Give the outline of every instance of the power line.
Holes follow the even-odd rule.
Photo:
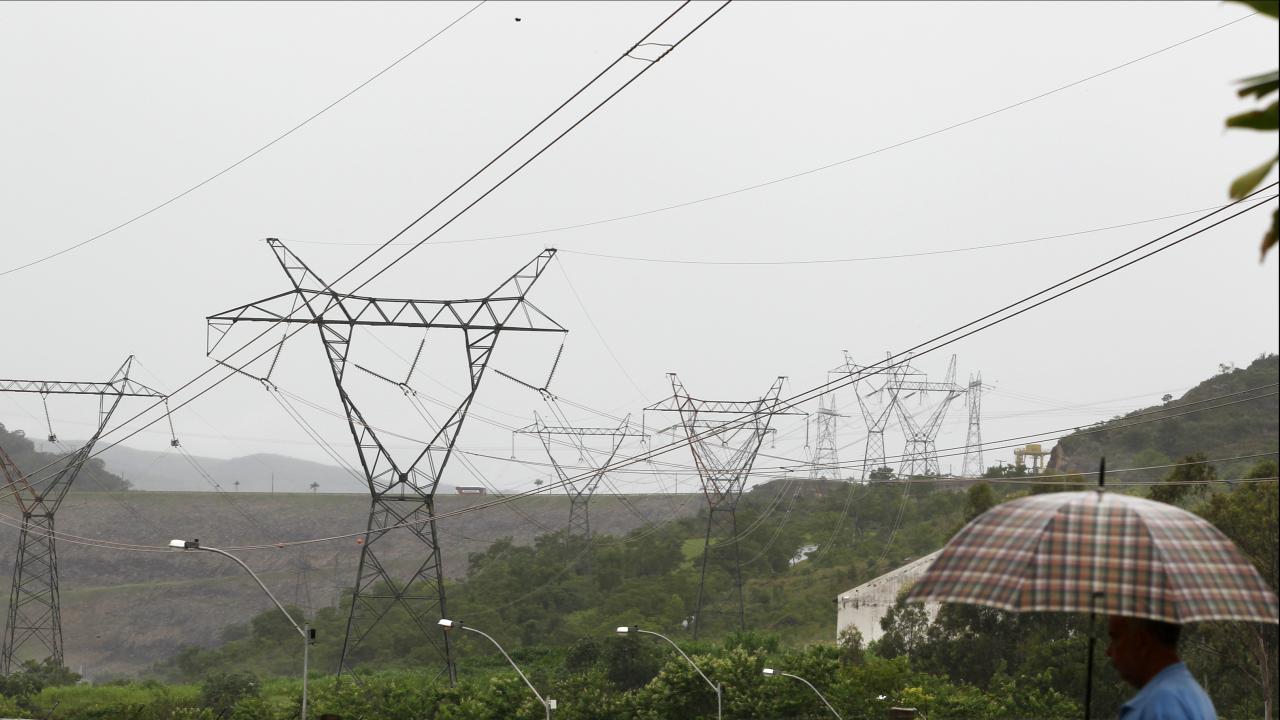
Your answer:
[[[1200,235],[1217,226],[1274,200],[1276,196],[1271,195],[1236,212],[1091,277],[1089,275],[1171,237],[1201,221],[1210,219],[1222,210],[1217,210],[1102,262],[1023,298],[916,345],[847,377],[825,383],[786,399],[783,405],[794,405],[811,399],[824,392],[851,384],[864,377],[884,372],[896,358],[924,355],[1015,317],[1084,287]],[[489,502],[435,516],[433,521],[486,509],[531,495],[546,492],[562,483],[553,481],[542,488],[514,494]],[[696,435],[611,463],[609,471],[665,454],[697,440]],[[746,413],[743,417],[731,420],[698,434],[718,432],[750,420],[752,413]],[[1274,182],[1233,203],[1232,207],[1257,198],[1277,186]],[[352,533],[329,539],[356,537],[362,533]],[[1028,306],[1018,307],[1032,301]]]
[[[1039,94],[928,132],[827,164],[758,183],[715,194],[632,213],[548,228],[478,238],[448,241],[449,244],[526,237],[591,227],[643,217],[729,197],[778,184],[858,161],[968,125],[1042,99],[1120,70],[1171,50],[1255,16],[1258,13],[1251,13],[1131,60]]]
[[[1029,311],[1151,257],[1275,199],[1274,194],[1239,211],[1173,240],[1144,254],[1083,280],[1090,274],[1145,249],[1221,212],[1214,211],[1192,222],[1157,237],[1028,296],[923,342],[864,369],[861,373],[825,383],[786,400],[791,405],[811,399],[824,392],[853,383],[862,377],[884,372],[890,365],[880,366],[913,353],[917,356],[929,353]],[[678,440],[660,448],[617,461],[608,470],[627,466],[674,450],[699,439],[693,435],[682,441]],[[460,511],[441,515],[437,519],[480,510],[527,496],[545,492],[561,484],[556,482],[535,490],[522,492]],[[750,421],[753,413],[748,413],[743,416],[699,434],[704,435]],[[1273,189],[1277,183],[1271,184],[1236,202],[1232,206],[1251,200]],[[1057,292],[1023,307],[1017,307],[1053,291]]]
[[[294,133],[368,85],[410,57],[483,5],[488,0],[482,0],[460,16],[400,57],[321,109],[260,147],[206,178],[156,205],[96,235],[36,259],[0,272],[0,277],[29,268],[78,249],[128,226],[170,205],[233,170]]]
[[[596,252],[559,248],[562,253],[612,260],[648,263],[711,266],[779,266],[836,264],[903,259],[951,254],[1022,245],[1072,237],[1130,227],[1191,215],[1228,206],[1220,205],[1102,227],[1013,241],[934,250],[882,255],[797,260],[694,260],[616,255]]]
[[[642,67],[623,84],[597,103],[580,118],[543,145],[534,155],[524,161],[404,253],[384,266],[352,291],[356,292],[384,272],[398,263],[449,225],[506,182],[544,152],[549,149],[623,90],[653,67],[659,61],[644,59]],[[406,233],[425,217],[464,188],[473,180],[514,148],[602,77],[625,58],[635,59],[629,54],[639,43],[622,54],[533,127],[430,208],[417,219],[346,271],[334,282],[339,282]],[[279,323],[269,323],[267,328],[236,350],[223,360],[201,372],[175,390],[175,394],[185,391],[210,374],[220,365],[226,365],[228,372],[180,403],[168,412],[189,404],[215,388],[235,374],[248,374],[240,369],[272,352],[276,345],[264,350],[239,368],[231,365],[227,362],[268,334]],[[671,52],[718,14],[730,3],[726,0],[711,13],[671,43],[666,44],[660,59]],[[657,33],[678,13],[690,3],[686,0],[641,39],[641,43]],[[106,450],[153,425],[167,415],[161,415],[100,449]],[[157,403],[134,415],[108,433],[113,433],[157,407]],[[286,334],[277,345],[282,344],[307,326],[301,326]]]

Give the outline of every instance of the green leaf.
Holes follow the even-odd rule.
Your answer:
[[[1263,110],[1255,110],[1239,114],[1228,118],[1226,122],[1227,127],[1246,128],[1264,131],[1274,131],[1278,129],[1278,119],[1280,119],[1280,113],[1277,102],[1273,102],[1270,106]]]
[[[1232,182],[1229,192],[1232,199],[1239,199],[1247,195],[1255,189],[1268,174],[1272,166],[1277,163],[1278,158],[1274,157],[1261,165],[1241,175]]]
[[[1276,18],[1280,9],[1280,1],[1276,0],[1235,0],[1252,8],[1259,13]]]
[[[1238,91],[1239,97],[1246,97],[1253,95],[1260,99],[1280,88],[1280,70],[1275,70],[1268,73],[1242,79],[1237,82],[1243,86]]]
[[[1265,260],[1266,255],[1269,250],[1277,244],[1277,226],[1280,225],[1280,209],[1273,213],[1273,221],[1269,230],[1263,239],[1261,246],[1261,259]]]

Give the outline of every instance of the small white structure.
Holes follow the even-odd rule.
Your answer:
[[[939,550],[886,573],[839,595],[837,599],[838,608],[836,638],[847,627],[853,626],[861,633],[864,643],[869,643],[880,638],[883,633],[879,622],[894,604],[900,592],[920,578],[929,568],[941,552]],[[925,603],[925,609],[931,621],[936,616],[940,607],[939,603]]]

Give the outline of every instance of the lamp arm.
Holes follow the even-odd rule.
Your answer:
[[[466,625],[462,625],[461,629],[481,635],[490,641],[499,651],[509,663],[537,698],[542,705],[547,706],[547,702],[531,683],[518,666],[495,639],[484,632]]]
[[[305,640],[309,640],[307,634],[295,620],[250,567],[234,555],[220,549],[206,546],[199,546],[193,549],[211,552],[229,558],[244,569],[262,589],[295,629]]]
[[[672,646],[695,670],[702,678],[715,692],[720,693],[719,686],[711,681],[703,672],[699,667],[679,646],[666,636],[656,632],[641,629],[637,629],[637,632],[653,635],[662,639]]]

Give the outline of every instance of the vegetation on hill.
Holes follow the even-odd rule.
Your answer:
[[[837,482],[773,481],[744,495],[738,513],[747,627],[780,634],[786,647],[834,639],[833,600],[837,594],[937,548],[962,523],[963,507],[954,492],[897,484],[860,485]],[[471,556],[467,578],[447,587],[449,613],[485,629],[513,647],[568,646],[582,638],[608,635],[619,625],[637,624],[682,638],[692,637],[684,623],[694,613],[706,514],[642,528],[622,537],[597,536],[592,544],[557,533],[540,536],[532,546],[501,541]],[[173,680],[195,680],[210,672],[246,668],[262,673],[287,674],[296,663],[294,648],[280,640],[293,630],[269,613],[253,623],[226,630],[227,644],[215,649],[189,648],[164,668]],[[355,661],[370,667],[410,667],[436,662],[434,649],[409,640],[417,635],[393,622],[381,625],[363,644]],[[722,639],[738,628],[728,553],[725,546],[711,553],[702,639]],[[317,667],[337,667],[349,604],[320,611],[313,621],[320,636],[312,656]],[[805,561],[791,563],[799,548],[817,545]]]
[[[1265,353],[1243,369],[1223,364],[1216,375],[1202,382],[1179,398],[1168,397],[1162,405],[1144,408],[1062,437],[1055,455],[1054,469],[1070,473],[1096,470],[1099,457],[1106,457],[1108,467],[1121,468],[1168,465],[1187,455],[1203,453],[1210,459],[1247,456],[1280,451],[1280,416],[1276,394],[1276,385],[1280,380],[1280,356]],[[1224,478],[1240,477],[1258,458],[1214,463],[1217,474]],[[1165,474],[1164,468],[1127,474],[1125,479],[1157,480]]]
[[[654,638],[615,635],[618,625],[638,625],[671,635],[714,679],[725,684],[725,718],[819,718],[826,712],[805,687],[785,678],[764,678],[764,666],[795,673],[817,684],[847,716],[883,717],[888,705],[919,707],[929,718],[1079,717],[1087,646],[1088,618],[1062,614],[1021,615],[967,606],[946,606],[932,622],[922,608],[898,603],[883,620],[884,637],[867,647],[854,632],[834,640],[836,595],[941,546],[963,524],[1000,502],[1031,493],[1070,489],[1083,483],[1078,474],[1028,478],[1022,468],[1003,468],[978,484],[883,477],[869,484],[784,479],[762,484],[743,496],[738,512],[737,553],[744,567],[745,632],[738,632],[729,543],[715,547],[707,567],[708,596],[698,642],[688,628],[696,600],[706,516],[676,517],[617,536],[601,533],[590,542],[553,531],[525,545],[503,540],[469,556],[467,576],[447,583],[449,614],[498,638],[539,689],[561,701],[557,718],[714,718],[714,695],[682,660]],[[225,629],[216,648],[189,647],[151,669],[151,680],[70,686],[71,675],[33,664],[0,687],[0,712],[74,720],[109,717],[286,719],[298,716],[300,644],[294,629],[273,609]],[[1247,422],[1236,426],[1219,411],[1181,415],[1193,402],[1276,383],[1276,357],[1272,354],[1241,370],[1228,369],[1167,406],[1166,419],[1142,425],[1150,434],[1135,435],[1113,423],[1101,437],[1110,464],[1137,464],[1124,451],[1147,452],[1140,444],[1179,438],[1154,450],[1191,463],[1157,471],[1165,483],[1125,489],[1193,509],[1229,535],[1275,589],[1280,550],[1280,502],[1275,461],[1266,458],[1238,471],[1219,469],[1201,459],[1275,450],[1275,415],[1258,414],[1255,399],[1231,405]],[[406,618],[393,610],[351,659],[361,681],[333,679],[351,600],[309,617],[319,636],[312,653],[312,711],[340,713],[340,717],[493,719],[542,717],[543,711],[491,646],[468,633],[454,638],[460,683],[451,689],[439,674],[441,659]],[[1183,656],[1209,689],[1222,718],[1266,717],[1277,705],[1277,626],[1206,622],[1184,632]],[[1094,693],[1096,713],[1112,716],[1131,691],[1116,677],[1098,649]],[[1188,422],[1192,430],[1159,431],[1160,424]],[[1097,450],[1076,443],[1087,460],[1090,470]],[[1083,432],[1072,443],[1099,442]]]
[[[634,623],[669,632],[724,690],[725,718],[822,718],[826,711],[802,684],[761,674],[765,666],[793,673],[816,684],[847,717],[883,717],[889,705],[916,707],[931,719],[1078,718],[1083,691],[1088,618],[1064,614],[1017,614],[961,605],[946,606],[932,623],[921,608],[900,603],[883,619],[884,637],[867,648],[854,633],[833,644],[831,608],[792,611],[805,621],[768,627],[768,619],[793,615],[767,605],[769,589],[799,578],[821,580],[823,567],[844,567],[832,549],[793,565],[762,542],[755,548],[778,561],[777,569],[751,579],[747,634],[722,631],[695,643],[678,627],[679,603],[669,598],[692,562],[673,524],[630,535],[628,544],[601,537],[588,570],[576,545],[553,533],[531,549],[504,545],[473,557],[475,577],[451,587],[462,618],[501,640],[537,688],[560,702],[557,718],[605,720],[714,717],[714,696],[690,667],[664,644],[645,637],[615,635],[613,625]],[[274,610],[228,630],[226,645],[214,650],[190,649],[155,671],[167,679],[72,686],[56,669],[31,665],[2,688],[0,710],[66,720],[114,717],[284,720],[297,717],[300,694],[298,637]],[[335,680],[322,663],[333,662],[344,616],[330,609],[314,619],[321,630],[311,687],[311,711],[349,718],[540,719],[544,711],[493,648],[473,635],[457,636],[460,680],[452,689],[438,675],[440,661],[394,623],[370,644],[359,668],[360,681]],[[1182,655],[1213,696],[1222,719],[1265,717],[1265,697],[1276,703],[1276,625],[1205,622],[1185,630]],[[1275,462],[1264,461],[1247,472],[1256,480],[1179,499],[1229,534],[1275,588],[1280,509]],[[903,521],[896,536],[926,535],[925,525],[946,536],[987,507],[1029,492],[1031,487],[977,484],[962,493],[939,488],[911,490],[903,508],[950,511]],[[1116,676],[1098,648],[1093,705],[1099,716],[1111,716],[1132,692]],[[902,503],[901,484],[858,488],[851,511],[877,499]],[[912,540],[894,538],[887,563],[906,560]],[[840,499],[827,494],[790,492],[797,505]],[[804,637],[809,621],[826,629],[820,642]],[[478,593],[505,593],[506,597],[478,604]],[[889,530],[846,519],[867,534]],[[793,507],[788,524],[808,525]],[[805,485],[807,491],[830,489],[834,484]]]
[[[61,455],[36,451],[34,443],[26,437],[25,431],[19,429],[9,430],[0,422],[0,446],[23,472],[36,477],[47,477],[65,465],[66,461]],[[96,458],[91,458],[85,463],[71,488],[72,491],[118,491],[130,489],[130,482],[106,470],[102,461]],[[69,453],[75,449],[68,448]]]

